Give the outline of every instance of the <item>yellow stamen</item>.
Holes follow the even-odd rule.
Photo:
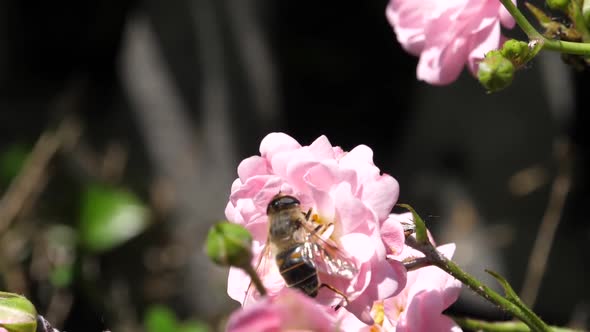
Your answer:
[[[371,311],[374,321],[376,325],[382,326],[385,317],[384,310],[384,305],[382,301],[378,301],[373,304]]]

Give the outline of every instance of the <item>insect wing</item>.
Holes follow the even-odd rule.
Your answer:
[[[346,255],[336,246],[331,244],[313,233],[309,235],[315,240],[306,242],[304,245],[303,255],[314,263],[318,271],[328,274],[350,279],[354,278],[358,271],[358,270],[353,260]]]
[[[267,275],[273,263],[274,265],[271,248],[268,239],[261,253],[260,254],[258,262],[255,268],[256,273],[259,277]],[[244,307],[257,301],[257,300],[261,295],[254,284],[251,280],[245,294],[245,297],[243,303]]]

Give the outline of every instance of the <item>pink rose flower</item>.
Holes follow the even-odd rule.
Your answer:
[[[437,267],[429,266],[408,273],[408,282],[406,288],[396,296],[383,301],[383,311],[386,319],[392,326],[396,326],[396,332],[413,331],[461,331],[460,327],[451,319],[441,313],[457,300],[461,289],[461,283],[453,277]],[[455,244],[446,244],[436,248],[447,258],[451,258],[455,249]],[[424,256],[420,253],[408,248],[405,254],[417,257]]]
[[[242,161],[238,168],[239,178],[233,182],[229,203],[226,208],[226,216],[230,221],[244,225],[253,235],[254,266],[258,262],[267,238],[268,228],[267,205],[278,192],[296,197],[301,203],[302,210],[306,212],[310,209],[320,223],[334,225],[329,240],[338,245],[340,250],[350,257],[358,271],[351,279],[319,272],[320,281],[336,288],[347,296],[349,303],[343,302],[339,295],[327,288],[321,288],[317,297],[319,303],[332,306],[342,303],[346,309],[368,324],[372,324],[370,310],[374,301],[388,298],[399,292],[405,283],[405,270],[400,262],[389,262],[386,258],[388,251],[381,240],[381,228],[398,197],[399,189],[397,181],[389,175],[382,174],[372,161],[372,150],[363,144],[346,153],[340,147],[333,147],[325,136],[321,136],[308,146],[302,146],[288,135],[281,133],[271,133],[262,140],[260,147],[260,156],[253,156]],[[257,299],[244,299],[251,280],[244,272],[236,268],[231,268],[228,281],[228,295],[243,304]],[[270,294],[277,294],[285,285],[273,258],[270,268],[262,271],[261,278]],[[399,236],[400,250],[403,243],[403,232],[400,225],[396,232],[395,227],[388,230],[389,237]]]
[[[407,272],[407,283],[404,289],[394,297],[381,301],[375,301],[371,313],[376,324],[370,325],[365,324],[349,314],[345,313],[339,314],[340,325],[344,331],[355,332],[393,331],[400,332],[446,332],[450,331],[457,332],[462,330],[454,321],[441,313],[457,300],[461,287],[460,282],[437,267],[431,266]],[[406,246],[403,254],[397,257],[401,259],[408,257],[424,257],[421,253]],[[455,249],[454,243],[437,247],[446,257],[451,258]]]
[[[333,315],[328,312],[329,308],[318,305],[315,301],[296,290],[285,288],[274,296],[265,298],[258,302],[252,305],[234,312],[229,319],[226,330],[229,332],[266,332],[295,331],[301,332],[306,331],[316,331],[321,332],[338,331]]]
[[[473,75],[477,72],[478,64],[488,51],[499,48],[505,38],[501,35],[500,24],[507,28],[513,28],[515,23],[513,19],[498,0],[450,0],[446,1],[434,0],[390,0],[386,10],[387,19],[393,27],[398,40],[404,49],[410,53],[420,57],[417,69],[417,78],[431,84],[440,85],[448,84],[456,80],[466,62]]]

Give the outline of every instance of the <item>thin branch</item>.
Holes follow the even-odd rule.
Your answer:
[[[521,322],[517,321],[493,322],[469,318],[460,317],[456,317],[452,316],[451,318],[460,326],[464,329],[479,331],[502,332],[529,332],[530,328],[525,324]],[[580,330],[572,329],[553,326],[549,326],[553,332],[583,332]]]
[[[529,258],[521,295],[522,301],[531,307],[535,306],[534,305],[543,276],[546,270],[549,255],[559,223],[561,219],[564,205],[571,185],[571,171],[569,157],[569,147],[568,143],[558,143],[556,146],[556,152],[559,165],[558,175],[554,179],[547,208],[543,217]]]
[[[19,173],[13,180],[0,200],[0,234],[9,228],[11,224],[25,206],[30,198],[37,192],[41,191],[46,182],[43,181],[45,172],[50,161],[55,154],[61,147],[66,145],[76,138],[79,132],[78,126],[72,119],[66,118],[60,124],[57,130],[47,130],[40,136]]]
[[[551,331],[547,325],[533,312],[529,309],[514,302],[496,292],[471,275],[462,270],[457,264],[443,256],[428,240],[422,243],[418,242],[417,238],[411,237],[406,238],[406,244],[411,247],[422,252],[429,261],[434,265],[438,267],[457,279],[479,295],[502,309],[518,318],[535,331]],[[417,214],[414,214],[416,222],[416,218]],[[423,222],[420,221],[423,227]]]
[[[407,271],[411,271],[415,270],[432,265],[430,261],[427,258],[423,257],[418,257],[420,258],[416,258],[402,261],[403,266],[405,267]]]
[[[590,43],[581,43],[550,39],[546,38],[539,33],[526,18],[518,8],[514,4],[511,0],[499,0],[515,20],[519,26],[527,35],[530,41],[536,41],[542,44],[543,49],[562,52],[563,53],[582,55],[590,55]]]

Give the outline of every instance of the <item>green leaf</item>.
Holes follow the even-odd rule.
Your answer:
[[[537,20],[541,26],[547,28],[548,25],[553,23],[553,20],[549,16],[545,14],[545,12],[532,4],[528,2],[525,2],[525,5]]]
[[[520,309],[525,316],[526,320],[520,317],[532,330],[546,331],[550,331],[549,327],[524,303],[522,301],[513,289],[507,280],[497,273],[493,271],[489,270],[484,270],[492,276],[500,283],[504,290],[506,299],[512,303]]]
[[[397,205],[408,210],[412,213],[413,217],[413,220],[416,227],[415,229],[416,235],[416,241],[420,244],[428,243],[429,241],[427,234],[427,229],[423,220],[411,206],[407,204],[399,204]]]
[[[518,305],[518,302],[520,302],[520,299],[507,280],[497,273],[491,270],[485,270],[485,271],[496,279],[504,289],[506,298],[513,302],[513,303]]]
[[[90,251],[97,253],[109,250],[125,242],[139,234],[148,226],[148,221],[149,215],[148,210],[145,206],[133,193],[123,190],[95,184],[88,187],[82,198],[81,206],[80,227],[80,239],[83,246]]]
[[[177,320],[175,314],[168,308],[164,306],[156,305],[149,308],[144,318],[144,324],[147,332],[177,332]]]
[[[522,301],[513,289],[508,281],[503,277],[497,273],[491,270],[484,270],[496,279],[500,284],[504,290],[506,299],[513,303],[513,304],[517,306],[527,314],[530,313],[532,314],[532,310],[527,307]]]
[[[3,184],[8,184],[12,179],[18,175],[24,164],[30,152],[30,147],[24,144],[18,143],[12,145],[5,150],[0,153],[0,182]]]
[[[29,300],[22,296],[16,294],[4,292],[0,292],[0,326],[11,332],[35,332],[37,324],[36,319],[37,313],[35,308]]]

